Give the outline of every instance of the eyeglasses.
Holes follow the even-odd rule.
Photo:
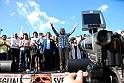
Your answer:
[[[50,79],[46,77],[41,77],[43,78],[38,77],[34,80],[37,81],[42,81],[40,80],[46,81],[50,81]]]

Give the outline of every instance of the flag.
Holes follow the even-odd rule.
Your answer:
[[[29,40],[31,39],[30,36],[30,30],[28,34]]]
[[[23,26],[21,26],[20,35],[20,39],[23,39]]]

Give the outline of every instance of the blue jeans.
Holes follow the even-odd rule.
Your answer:
[[[0,53],[0,60],[7,60],[7,53]]]
[[[27,50],[20,50],[20,57],[19,68],[26,69],[28,68],[28,63],[29,51]]]

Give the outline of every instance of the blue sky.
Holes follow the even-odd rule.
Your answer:
[[[52,35],[55,35],[52,31],[49,23],[52,22],[54,25],[56,30],[59,31],[60,28],[62,27],[66,28],[66,32],[68,32],[73,28],[74,24],[78,23],[78,26],[75,31],[71,36],[71,37],[74,36],[74,37],[78,35],[87,33],[87,31],[82,31],[81,28],[81,11],[90,10],[101,10],[104,16],[108,30],[114,31],[115,32],[118,30],[123,30],[124,28],[124,1],[122,0],[0,0],[0,28],[4,29],[3,30],[1,33],[1,35],[5,34],[9,37],[13,35],[13,33],[18,32],[16,33],[20,34],[21,27],[23,31],[28,33],[30,30],[30,35],[32,36],[33,31],[41,32],[45,33],[49,31],[50,33],[51,31]]]

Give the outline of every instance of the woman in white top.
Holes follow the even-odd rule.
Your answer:
[[[74,40],[74,43],[72,45],[72,58],[75,59],[81,59],[81,55],[80,50],[78,47],[77,40]]]
[[[31,44],[30,44],[30,54],[31,56],[30,56],[30,66],[33,71],[36,67],[35,67],[35,59],[37,58],[38,61],[38,58],[40,54],[40,51],[39,51],[39,45],[41,44],[39,43],[38,33],[37,32],[33,32],[33,38],[31,38]],[[38,66],[37,66],[37,69],[38,69]],[[37,62],[39,62],[37,61]],[[37,64],[38,65],[38,64]]]
[[[30,50],[29,52],[30,45],[30,41],[28,37],[28,34],[26,33],[24,33],[24,37],[20,42],[20,46],[19,44],[20,48],[20,61],[19,68],[25,70],[28,68],[28,62],[29,64],[28,59],[30,52],[29,54]]]
[[[20,38],[19,38],[17,33],[14,33],[13,38],[12,36],[11,41],[10,48],[12,57],[11,55],[11,57],[14,62],[16,62],[17,66],[18,69],[19,65],[19,58],[20,50],[19,46]]]

